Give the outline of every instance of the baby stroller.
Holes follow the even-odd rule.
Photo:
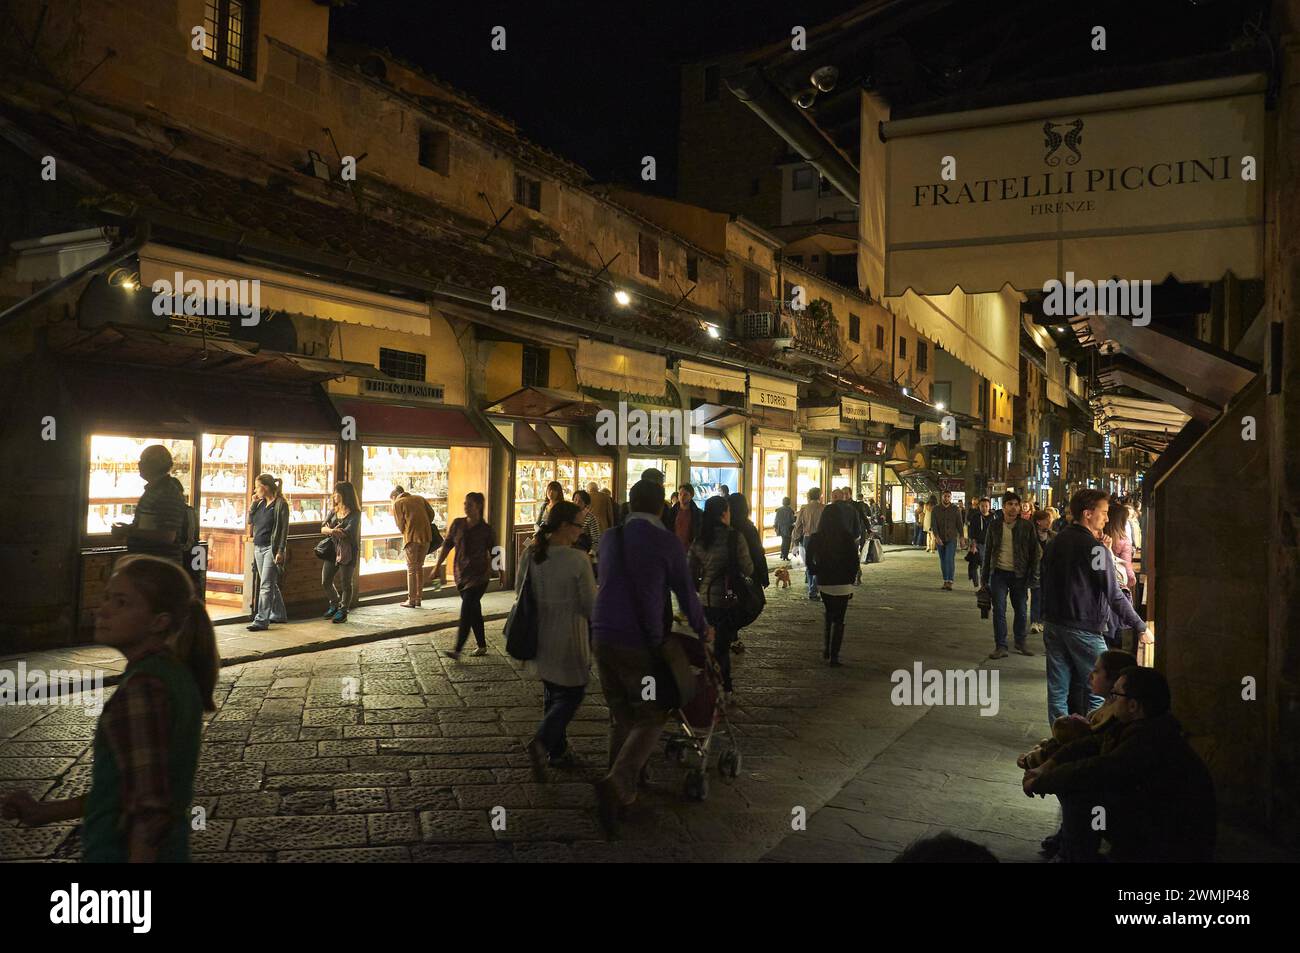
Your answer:
[[[717,750],[717,768],[723,777],[733,779],[739,776],[741,765],[741,753],[733,730],[726,716],[721,673],[710,647],[691,632],[682,616],[675,616],[673,630],[668,637],[680,639],[696,679],[696,693],[689,703],[673,712],[665,732],[665,754],[669,761],[687,767],[682,790],[687,798],[703,802],[708,796],[708,768],[711,754]]]

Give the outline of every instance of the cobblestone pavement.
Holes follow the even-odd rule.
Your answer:
[[[728,782],[712,771],[707,801],[690,803],[681,796],[682,771],[659,754],[651,761],[653,780],[617,841],[605,842],[596,823],[591,784],[604,760],[606,710],[595,682],[569,733],[586,767],[544,785],[534,783],[519,745],[533,733],[540,711],[540,687],[503,654],[499,623],[489,627],[490,655],[453,662],[436,654],[455,634],[443,631],[232,666],[221,671],[218,710],[207,725],[194,802],[206,811],[206,827],[192,841],[197,861],[340,861],[887,860],[914,837],[945,827],[968,833],[1006,859],[1034,859],[1034,845],[1055,826],[1055,805],[1021,795],[1015,757],[1046,730],[1043,659],[1014,656],[995,664],[984,659],[992,644],[990,622],[980,619],[969,587],[942,593],[935,556],[900,548],[864,571],[864,583],[850,603],[843,669],[829,669],[820,659],[821,605],[807,599],[798,570],[791,589],[769,590],[769,608],[744,637],[749,650],[735,658],[736,701],[730,712],[744,757],[739,779]],[[94,721],[80,708],[0,708],[0,788],[21,786],[44,798],[76,795],[88,789]],[[1000,711],[986,718],[977,709],[891,705],[890,673],[920,661],[928,669],[998,666]],[[0,820],[0,859],[74,859],[80,850],[74,824],[24,830]],[[808,817],[808,830],[792,831],[792,820],[802,810]],[[357,679],[355,700],[345,697],[345,679]]]

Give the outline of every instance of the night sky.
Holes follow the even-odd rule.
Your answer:
[[[723,51],[749,48],[787,37],[793,24],[810,26],[859,5],[851,0],[803,0],[799,2],[696,0],[637,0],[533,2],[490,0],[461,4],[430,0],[359,0],[354,5],[331,11],[333,36],[385,49],[458,87],[519,124],[526,136],[585,167],[599,181],[639,182],[640,158],[648,154],[658,157],[658,191],[671,195],[674,188],[679,64]],[[507,51],[494,53],[490,47],[492,26],[507,27]]]

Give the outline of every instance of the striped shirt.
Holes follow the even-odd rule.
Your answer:
[[[182,537],[186,523],[188,506],[181,483],[173,476],[167,475],[146,484],[145,490],[135,507],[132,528],[138,530],[166,530],[172,535],[170,543],[144,539],[132,534],[127,535],[127,552],[150,554],[184,562]]]

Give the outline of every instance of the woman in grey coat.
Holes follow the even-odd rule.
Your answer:
[[[546,521],[521,559],[515,582],[520,595],[526,578],[538,609],[538,646],[536,658],[525,662],[525,673],[544,682],[544,713],[534,737],[525,747],[538,781],[546,780],[547,767],[570,767],[573,761],[566,737],[566,729],[584,699],[590,666],[589,621],[595,601],[596,585],[589,557],[573,545],[584,529],[577,504],[560,500],[549,507]]]

